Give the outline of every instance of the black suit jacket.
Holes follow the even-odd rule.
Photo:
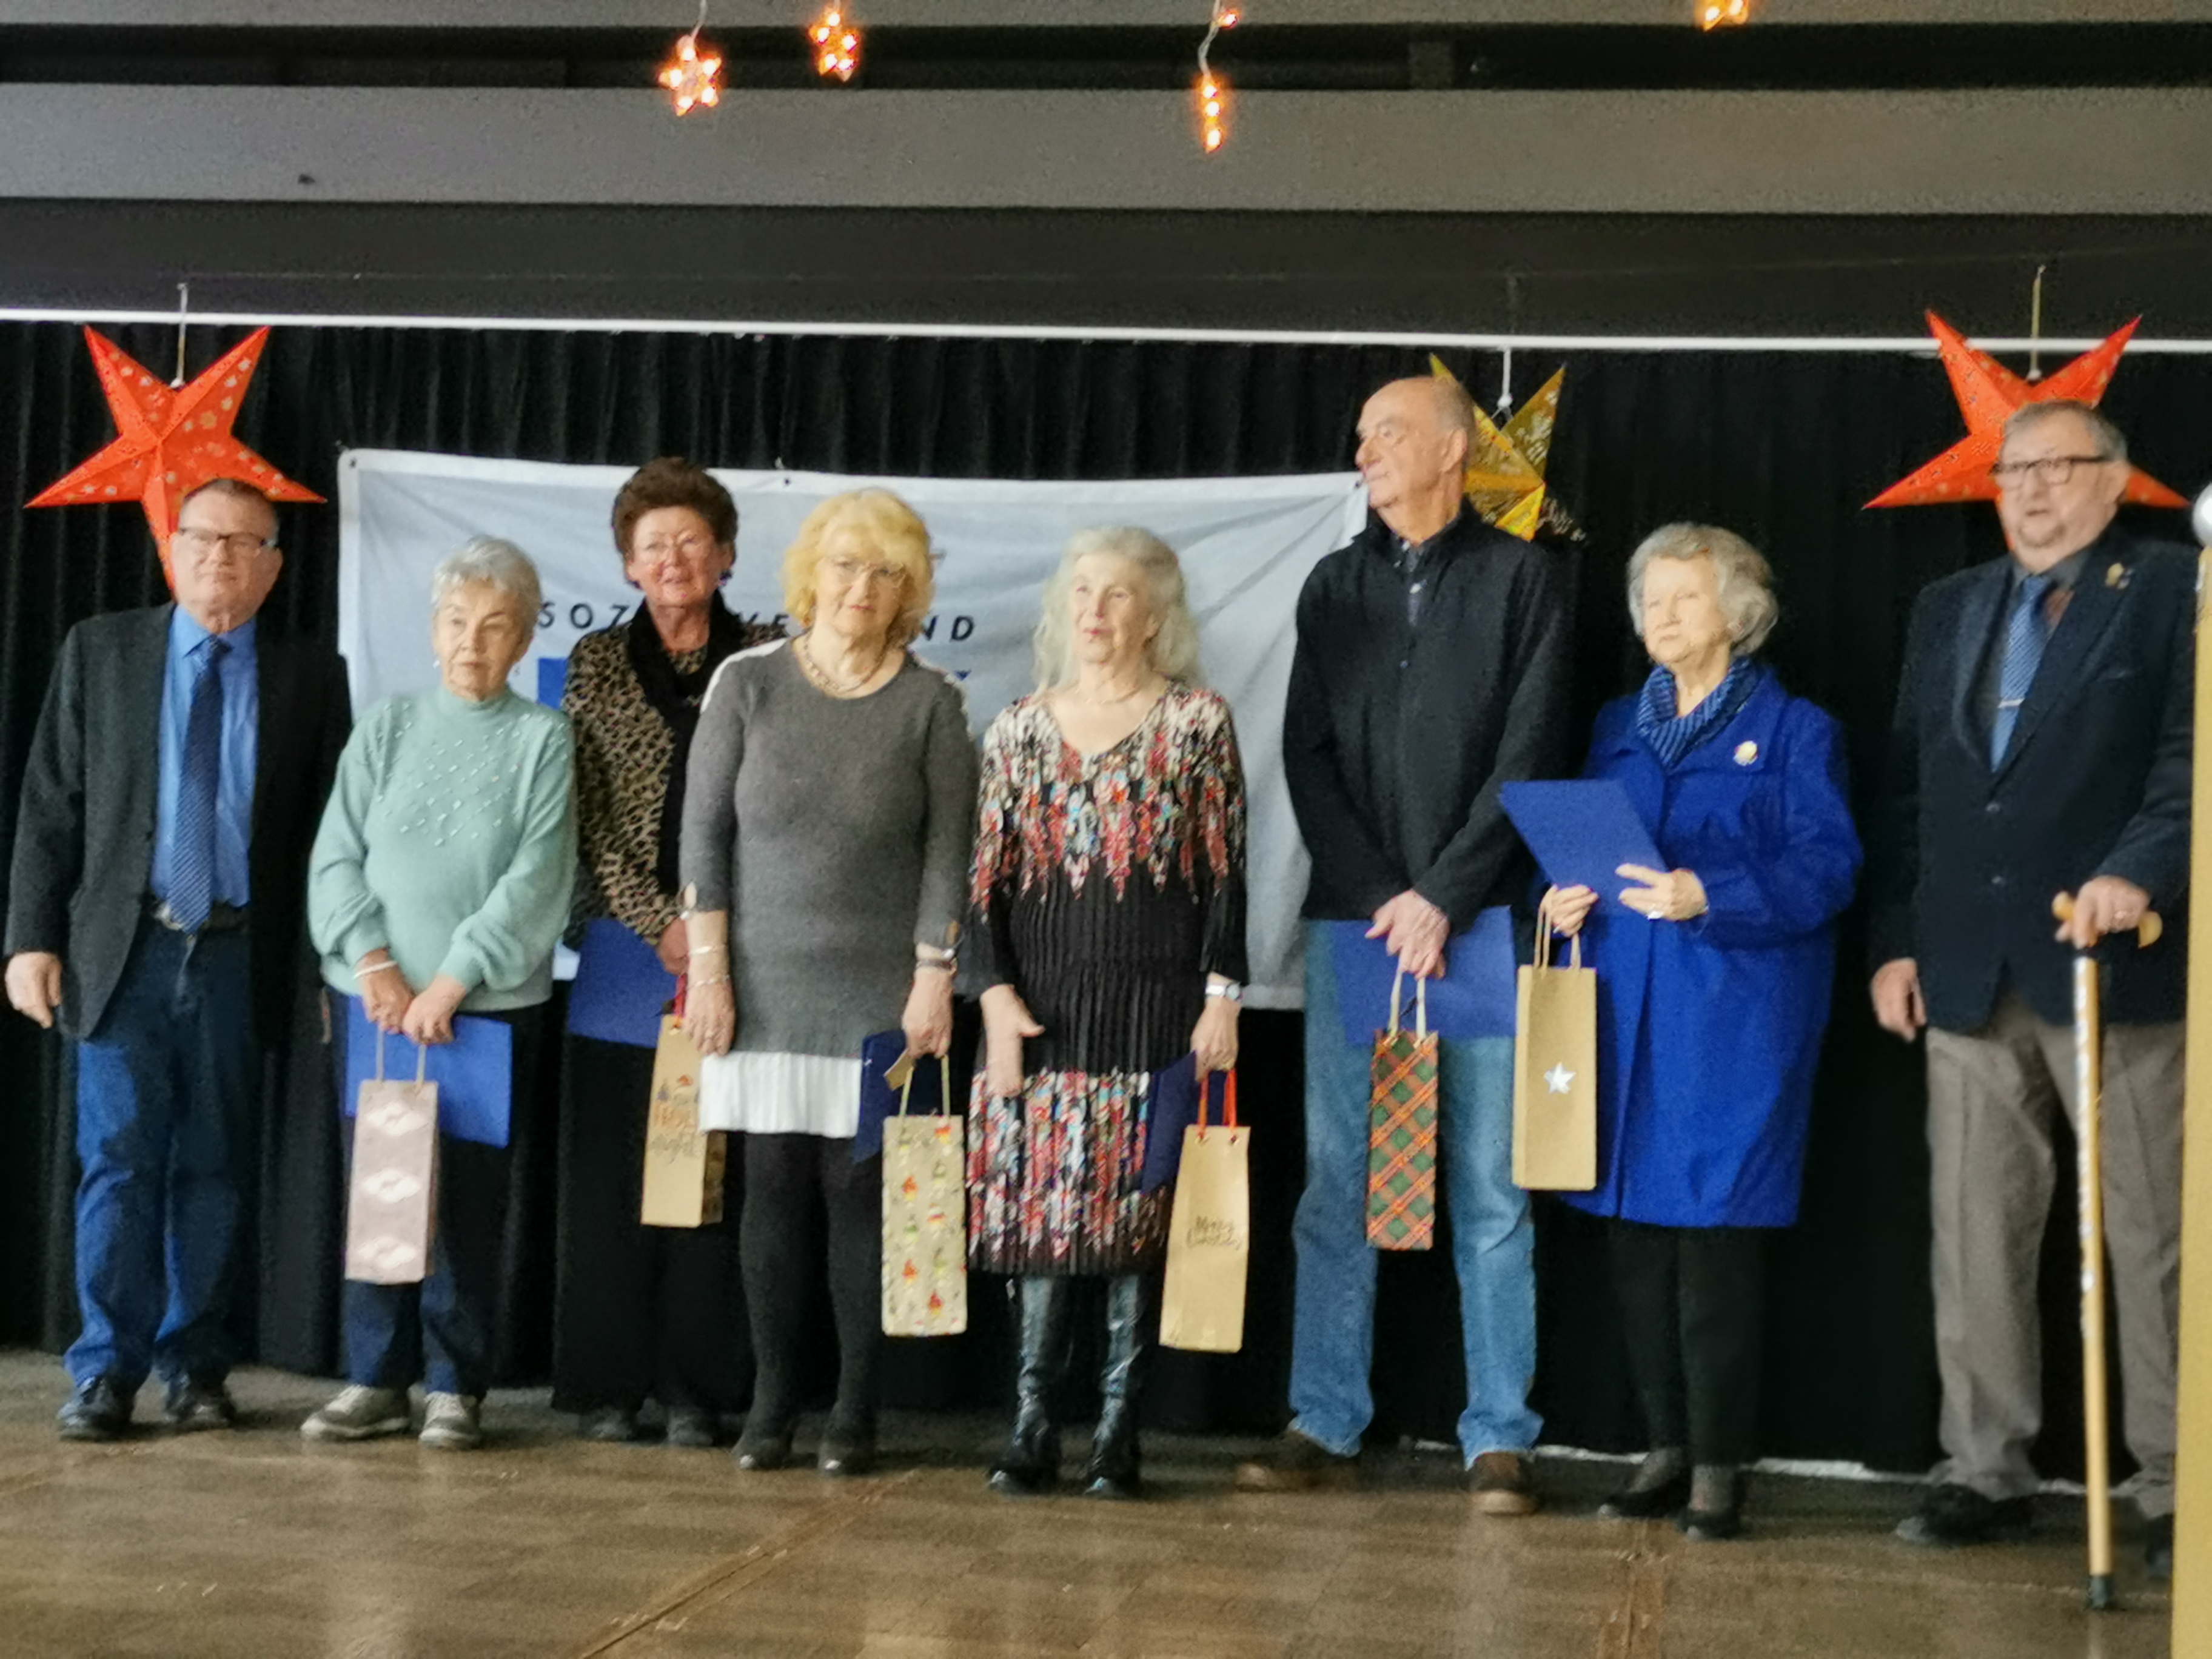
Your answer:
[[[1977,567],[1930,586],[1914,611],[1870,853],[1872,963],[1915,957],[1932,1024],[1960,1031],[1983,1025],[2008,981],[2045,1021],[2071,1023],[2071,950],[2054,939],[2051,898],[2098,875],[2120,876],[2145,890],[2167,925],[2161,942],[2138,951],[2132,934],[2110,941],[2101,952],[2112,967],[2105,1009],[2112,1020],[2145,1024],[2182,1018],[2192,732],[2195,556],[2179,546],[2138,541],[2114,526],[2088,549],[2069,603],[2051,635],[2002,763],[1992,770],[1976,690],[2010,590],[2008,558]]]
[[[1570,711],[1573,556],[1522,541],[1483,524],[1469,507],[1443,534],[1449,554],[1434,574],[1418,629],[1408,623],[1407,587],[1391,559],[1389,533],[1379,520],[1314,567],[1300,595],[1283,738],[1287,787],[1312,865],[1304,915],[1320,920],[1363,919],[1408,887],[1445,911],[1457,933],[1481,909],[1524,898],[1533,868],[1498,800],[1504,782],[1559,775],[1572,765],[1577,740]]]
[[[80,1039],[94,1032],[120,979],[149,886],[158,791],[159,724],[172,605],[89,618],[71,629],[64,642],[33,741],[13,853],[5,951],[51,951],[65,963],[61,1029]],[[343,659],[323,646],[275,635],[265,627],[257,631],[258,751],[249,857],[251,938],[256,1030],[266,1042],[283,1027],[303,940],[306,861],[349,726],[349,698]]]

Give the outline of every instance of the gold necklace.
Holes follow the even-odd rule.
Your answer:
[[[810,629],[798,641],[796,648],[803,667],[811,679],[824,692],[836,697],[849,699],[858,694],[880,671],[890,653],[888,644],[879,652],[877,659],[865,673],[848,684],[836,681],[815,658],[811,647],[812,632]]]

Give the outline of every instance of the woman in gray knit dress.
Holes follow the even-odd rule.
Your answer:
[[[830,1297],[840,1352],[837,1395],[817,1453],[823,1474],[858,1474],[873,1464],[876,1356],[880,1328],[880,1161],[854,1162],[863,1039],[902,1027],[909,1054],[942,1055],[951,1042],[953,959],[976,811],[977,763],[962,694],[951,679],[908,653],[933,598],[928,533],[913,510],[890,492],[872,489],[833,497],[810,514],[783,562],[786,609],[804,633],[729,658],[709,684],[690,757],[680,855],[691,962],[685,1028],[702,1050],[701,1125],[744,1133],[744,1194],[738,1253],[757,1364],[753,1404],[736,1451],[741,1469],[779,1468],[790,1455],[812,1261],[825,1212]]]

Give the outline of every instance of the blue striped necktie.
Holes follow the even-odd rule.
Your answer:
[[[210,636],[195,652],[167,903],[179,927],[196,933],[206,921],[211,908],[215,872],[224,694],[218,664],[229,647],[222,640]]]
[[[1993,769],[2003,761],[2023,704],[2032,686],[2046,644],[2047,629],[2042,604],[2053,582],[2046,575],[2026,575],[2020,582],[2016,601],[2008,625],[1999,684],[1998,701],[1991,730],[1990,763]]]

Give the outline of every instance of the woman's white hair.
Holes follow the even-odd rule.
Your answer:
[[[533,630],[542,605],[542,587],[538,570],[529,556],[509,540],[477,536],[453,550],[438,566],[432,579],[432,605],[434,612],[457,588],[473,583],[486,583],[508,596]]]
[[[1074,568],[1085,556],[1099,553],[1126,560],[1143,574],[1150,616],[1159,624],[1146,648],[1150,666],[1170,680],[1192,685],[1198,683],[1198,624],[1188,605],[1183,573],[1175,550],[1151,532],[1134,526],[1110,526],[1081,529],[1070,538],[1058,568],[1044,588],[1041,616],[1033,636],[1035,666],[1040,691],[1073,682],[1078,672],[1070,605]]]
[[[1643,586],[1647,569],[1655,559],[1688,561],[1705,556],[1712,562],[1716,573],[1718,604],[1729,625],[1733,656],[1748,656],[1759,650],[1779,618],[1771,568],[1762,555],[1744,538],[1723,528],[1690,523],[1665,525],[1647,536],[1632,554],[1627,568],[1626,587],[1632,625],[1640,640],[1643,635]]]

